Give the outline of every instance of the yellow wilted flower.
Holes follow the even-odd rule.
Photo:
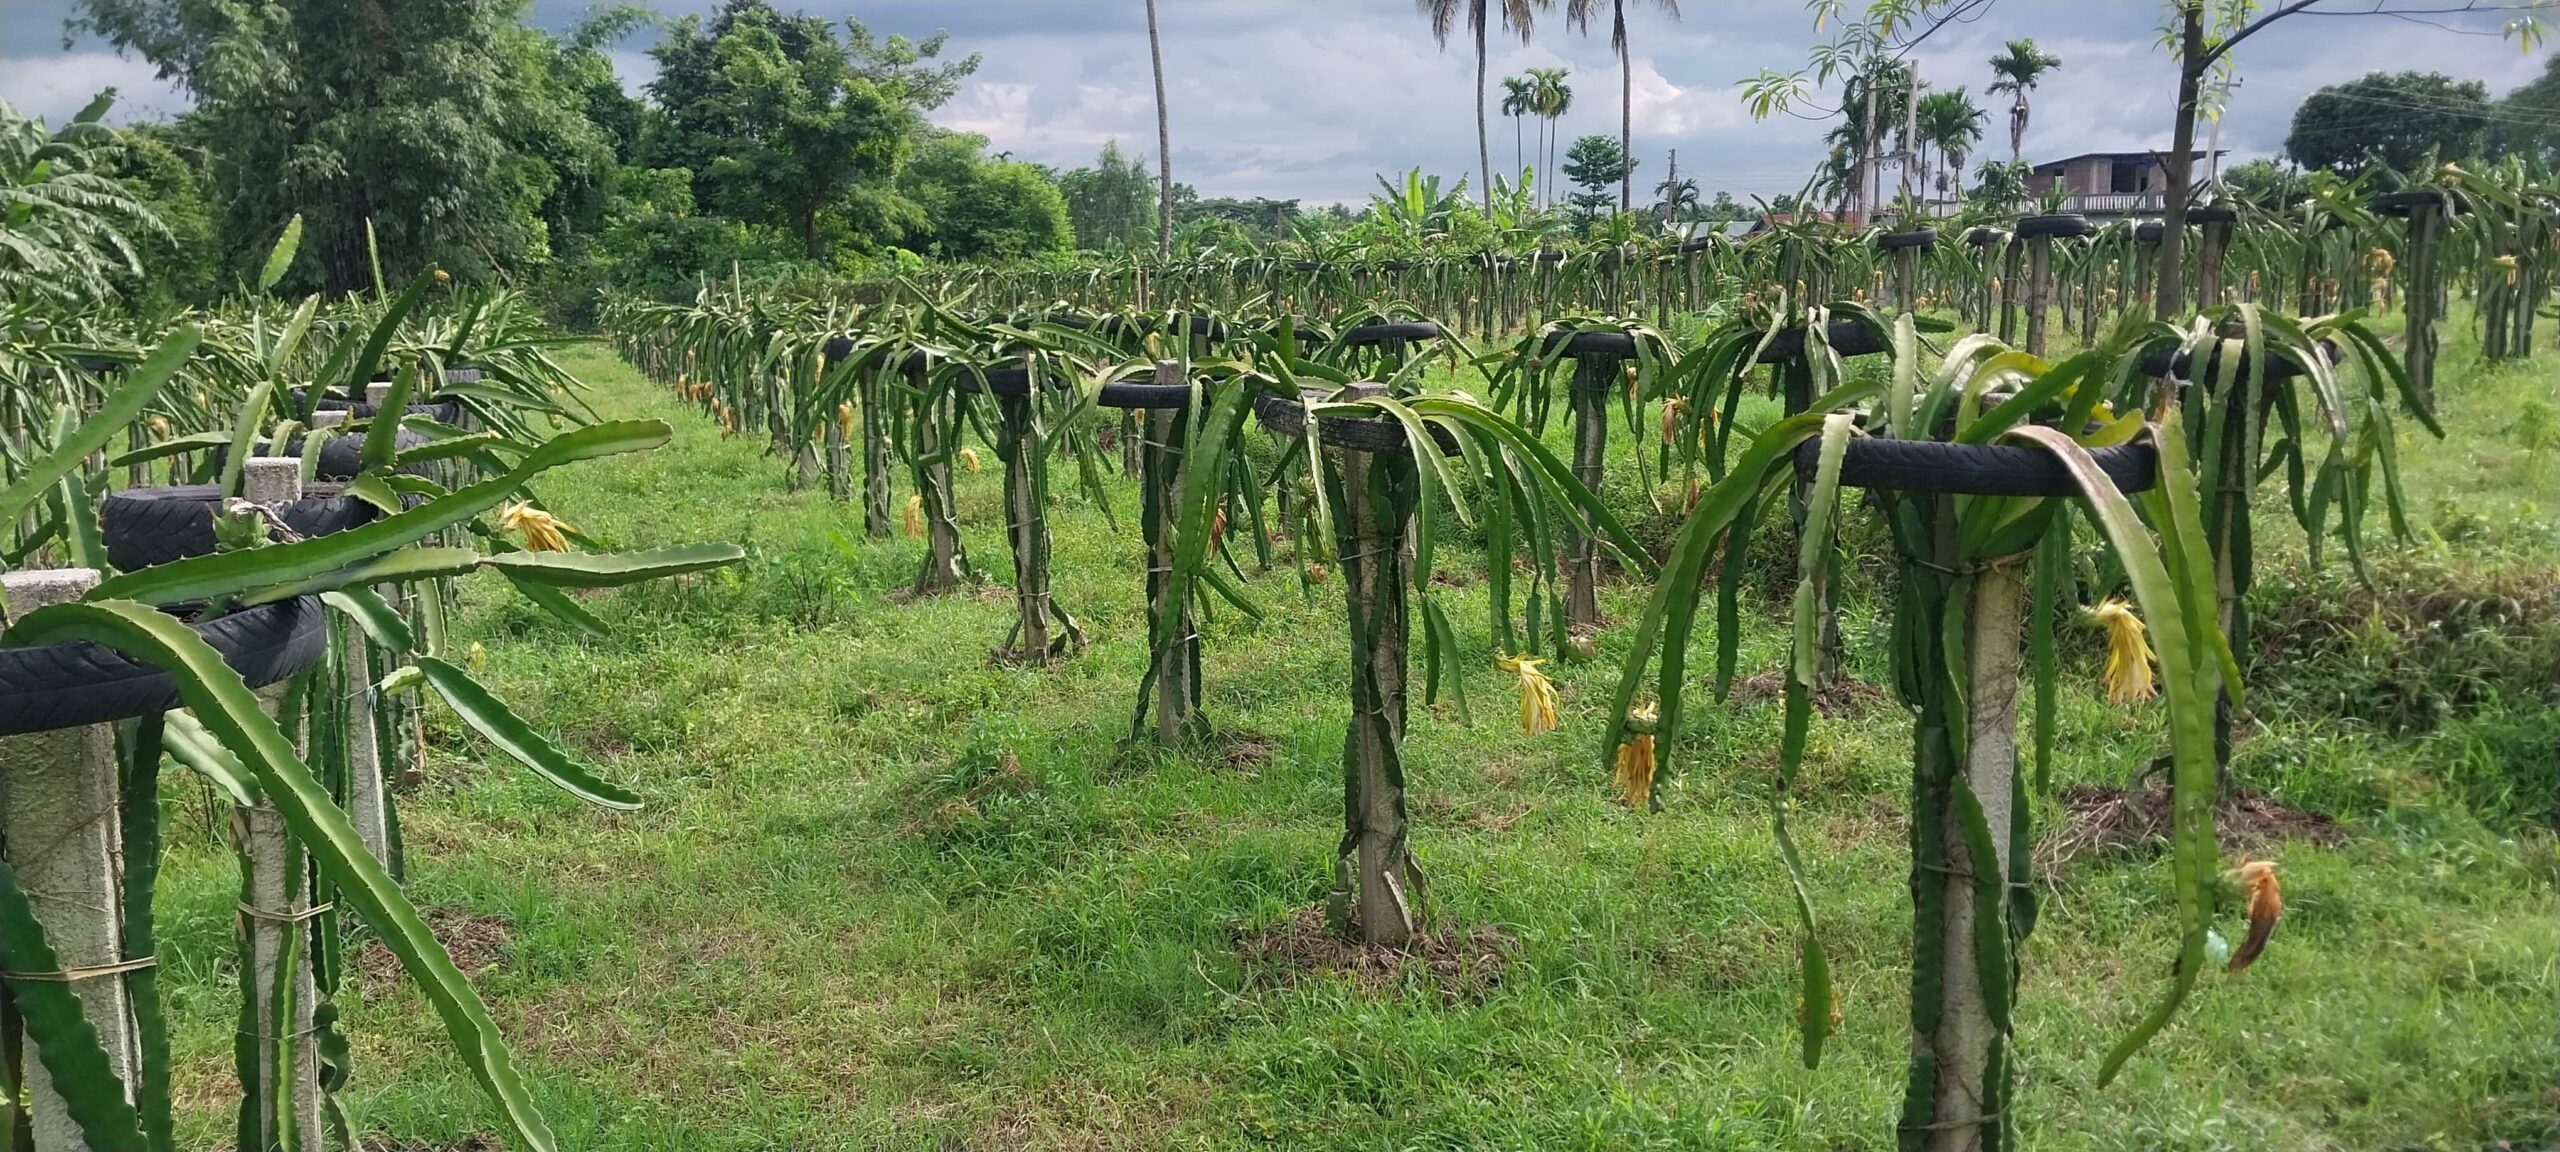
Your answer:
[[[919,538],[925,536],[921,495],[911,495],[904,507],[902,516],[904,535],[913,538]]]
[[[498,515],[499,526],[504,530],[519,534],[527,550],[537,552],[564,552],[569,550],[563,522],[549,513],[526,502],[516,502],[502,507]]]
[[[478,672],[484,670],[486,663],[486,650],[482,643],[474,641],[468,651],[468,665],[471,671]]]
[[[172,432],[172,425],[165,416],[154,415],[150,421],[150,426],[155,435],[164,439],[168,438]]]
[[[2106,630],[2107,659],[2102,673],[2110,703],[2125,704],[2150,699],[2156,695],[2152,667],[2154,657],[2146,639],[2146,627],[2126,602],[2119,598],[2109,598],[2090,612],[2090,619]]]
[[[1520,721],[1524,734],[1535,736],[1554,730],[1558,725],[1557,708],[1558,692],[1546,675],[1538,669],[1542,659],[1522,655],[1496,659],[1497,669],[1517,675],[1520,695]]]
[[[1617,749],[1614,781],[1628,807],[1641,810],[1648,808],[1656,769],[1655,734],[1658,712],[1653,704],[1645,704],[1630,712],[1628,726],[1629,736]]]
[[[2495,258],[2493,262],[2504,270],[2504,277],[2506,285],[2513,286],[2519,281],[2519,265],[2517,256],[2513,254],[2505,254]]]
[[[2282,911],[2281,890],[2276,875],[2277,863],[2270,861],[2250,861],[2242,865],[2237,874],[2247,890],[2246,907],[2248,926],[2244,940],[2226,965],[2226,973],[2236,975],[2242,973],[2257,959],[2270,939]]]
[[[849,441],[854,438],[854,420],[855,416],[853,406],[848,402],[839,404],[836,414],[837,425],[843,439]]]
[[[1679,416],[1689,407],[1686,398],[1674,397],[1665,402],[1660,421],[1660,436],[1662,443],[1667,445],[1675,443],[1675,430]]]
[[[2387,276],[2394,270],[2396,263],[2394,256],[2387,248],[2378,246],[2371,249],[2367,255],[2367,260],[2377,275]]]
[[[971,474],[978,474],[981,470],[981,461],[979,455],[973,446],[962,446],[957,453]]]

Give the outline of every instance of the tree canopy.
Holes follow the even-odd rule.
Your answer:
[[[2477,80],[2458,81],[2438,73],[2372,73],[2349,83],[2320,88],[2296,109],[2284,153],[2305,167],[2353,174],[2375,164],[2403,172],[2434,159],[2454,159],[2470,155],[2480,146],[2490,107],[2487,85]]]

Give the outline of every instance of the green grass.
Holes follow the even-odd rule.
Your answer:
[[[1622,635],[1603,633],[1599,664],[1561,669],[1564,729],[1524,738],[1488,655],[1468,671],[1475,723],[1418,710],[1408,748],[1417,849],[1441,925],[1501,929],[1514,943],[1496,981],[1372,985],[1242,963],[1237,943],[1319,902],[1339,825],[1346,663],[1337,581],[1303,600],[1283,572],[1255,580],[1263,622],[1224,611],[1208,626],[1207,717],[1232,743],[1173,758],[1116,757],[1144,660],[1139,537],[1073,500],[1057,514],[1056,592],[1096,640],[1092,651],[1047,674],[989,663],[1012,609],[1001,588],[901,604],[921,544],[861,539],[858,509],[783,487],[787,463],[729,439],[599,349],[569,354],[605,414],[669,419],[676,440],[650,456],[585,463],[542,486],[567,520],[618,547],[734,538],[751,552],[735,571],[591,600],[620,638],[585,642],[493,587],[472,587],[464,626],[502,697],[650,802],[633,816],[583,809],[438,719],[429,782],[404,799],[413,895],[456,927],[502,941],[465,957],[567,1149],[1889,1148],[1906,1063],[1908,723],[1889,704],[1815,721],[1798,823],[1846,1020],[1819,1071],[1801,1068],[1794,1039],[1793,910],[1766,819],[1779,717],[1768,699],[1700,709],[1659,817],[1615,805],[1596,741]],[[2208,976],[2185,1012],[2106,1092],[2092,1087],[2098,1061],[2162,987],[2174,911],[2163,860],[2083,859],[2040,885],[2043,914],[2023,957],[2020,1123],[2034,1149],[2529,1147],[2560,1140],[2553,840],[2545,825],[2480,810],[2470,785],[2525,778],[2560,737],[2560,706],[2530,695],[2501,697],[2421,732],[2395,732],[2298,708],[2263,711],[2243,772],[2282,799],[2337,812],[2351,833],[2341,846],[2281,845],[2288,915],[2265,959],[2243,979]],[[2446,372],[2450,445],[2403,442],[2426,553],[2454,566],[2560,567],[2560,468],[2509,445],[2502,412],[2554,388],[2549,357],[2524,370]],[[191,807],[161,896],[186,1145],[228,1141],[232,866]],[[345,999],[355,1064],[345,1103],[359,1130],[439,1148],[489,1127],[489,1111],[421,1003],[396,979],[361,980]],[[2111,709],[2095,696],[2096,637],[2070,631],[2060,780],[2118,783],[2159,745],[2157,708]],[[1008,573],[994,458],[961,486],[962,524],[977,568]],[[1487,643],[1479,559],[1451,547],[1441,566],[1470,652]],[[1881,620],[1870,580],[1847,608],[1853,659],[1872,679]],[[1772,600],[1746,611],[1745,673],[1772,666],[1783,642]],[[1623,585],[1604,604],[1622,618],[1641,604]],[[1113,481],[1125,526],[1135,491]]]

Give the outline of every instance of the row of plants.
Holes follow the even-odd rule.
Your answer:
[[[605,551],[547,512],[532,483],[557,468],[663,444],[664,423],[594,421],[522,302],[503,292],[452,293],[432,269],[404,285],[342,300],[247,298],[217,310],[159,320],[24,307],[0,323],[0,398],[10,407],[0,518],[8,628],[0,637],[0,1018],[13,1039],[0,1066],[0,1131],[20,1150],[175,1148],[169,1038],[156,975],[154,892],[167,839],[161,797],[168,765],[203,778],[231,811],[227,841],[239,864],[238,1146],[265,1150],[356,1146],[336,1096],[357,1074],[335,1004],[357,943],[377,939],[410,976],[519,1147],[549,1149],[554,1141],[490,1015],[406,895],[396,780],[425,771],[422,708],[433,698],[489,746],[590,805],[624,811],[643,801],[551,742],[476,681],[448,638],[455,581],[490,572],[574,631],[608,633],[573,593],[704,571],[741,558],[725,543]],[[263,294],[291,260],[299,229],[288,230],[257,289]]]
[[[1333,317],[1294,310],[1267,291],[1234,308],[999,308],[972,292],[903,283],[884,294],[794,298],[720,285],[689,306],[623,302],[607,312],[627,356],[736,434],[764,436],[797,481],[851,492],[851,445],[861,444],[866,525],[888,536],[894,486],[911,485],[904,531],[925,540],[919,594],[968,579],[949,473],[984,444],[1004,460],[1019,639],[1056,634],[1032,659],[1064,657],[1082,636],[1047,597],[1045,501],[1052,462],[1107,511],[1112,449],[1141,489],[1151,660],[1132,713],[1132,743],[1178,744],[1203,737],[1201,620],[1220,610],[1259,611],[1235,537],[1250,539],[1258,572],[1285,538],[1302,593],[1338,565],[1350,650],[1343,817],[1331,908],[1337,927],[1375,945],[1402,946],[1427,925],[1427,883],[1409,848],[1401,741],[1409,718],[1412,621],[1423,627],[1423,697],[1468,716],[1463,653],[1430,578],[1441,542],[1459,528],[1484,539],[1494,664],[1519,684],[1522,727],[1535,735],[1557,722],[1543,660],[1589,656],[1602,558],[1652,584],[1599,750],[1630,805],[1648,808],[1683,739],[1689,652],[1712,581],[1717,696],[1735,679],[1745,556],[1776,506],[1789,510],[1797,582],[1772,826],[1802,910],[1803,1054],[1816,1061],[1831,1024],[1823,935],[1788,818],[1814,694],[1840,666],[1833,612],[1844,488],[1868,489],[1898,558],[1889,646],[1897,696],[1913,712],[1914,1062],[1899,1137],[1906,1147],[2009,1146],[2018,947],[2034,924],[2026,848],[2053,741],[2060,622],[2079,612],[2107,633],[2111,698],[2167,697],[2176,948],[2158,1005],[2105,1061],[2108,1078],[2171,1017],[2216,952],[2237,972],[2264,946],[2280,904],[2272,863],[2250,865],[2238,949],[2218,933],[2226,897],[2212,823],[2242,684],[2257,485],[2275,479],[2315,558],[2332,542],[2361,568],[2373,503],[2406,535],[2394,450],[2398,413],[2434,428],[2430,397],[2361,308],[2301,318],[2241,299],[2173,324],[2144,319],[2116,298],[2077,353],[2046,358],[2040,307],[2019,344],[1996,332],[1998,310],[1886,311],[1767,286],[1672,328],[1603,313],[1545,318],[1480,349],[1409,302],[1368,302]],[[1634,456],[1645,501],[1683,521],[1667,551],[1647,553],[1600,495],[1611,424],[1655,443]],[[2049,273],[2088,226],[2060,221],[2018,228],[2022,263]],[[1782,400],[1777,420],[1741,428],[1740,396],[1762,386]],[[1871,245],[1916,286],[1928,244]],[[1548,447],[1549,421],[1569,423],[1569,453]],[[1265,450],[1243,448],[1248,423],[1274,437]]]

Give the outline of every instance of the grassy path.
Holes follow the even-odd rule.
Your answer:
[[[1840,988],[1843,1029],[1818,1072],[1795,1062],[1791,908],[1766,828],[1778,717],[1766,698],[1705,712],[1659,818],[1613,804],[1596,746],[1610,663],[1563,670],[1564,729],[1527,739],[1489,666],[1470,670],[1475,723],[1418,713],[1410,753],[1418,854],[1455,943],[1437,971],[1311,971],[1292,923],[1319,900],[1338,827],[1345,648],[1336,586],[1303,601],[1283,573],[1256,580],[1266,620],[1221,614],[1209,628],[1207,716],[1229,739],[1199,756],[1142,763],[1113,756],[1143,663],[1139,540],[1081,505],[1058,514],[1057,593],[1097,640],[1091,653],[1048,675],[989,664],[1010,619],[1002,590],[899,604],[920,546],[862,539],[855,509],[782,487],[785,465],[717,432],[601,350],[570,354],[607,415],[667,418],[677,439],[649,457],[582,464],[543,486],[564,518],[614,546],[735,538],[752,559],[730,574],[595,599],[618,640],[584,642],[492,588],[472,588],[468,629],[500,694],[650,802],[628,817],[585,810],[438,725],[430,779],[405,801],[412,880],[527,1063],[565,1149],[1443,1148],[1888,1148],[1905,1066],[1907,724],[1882,698],[1815,723],[1800,825]],[[2189,1010],[2104,1094],[2090,1087],[2099,1057],[2153,998],[2170,950],[2166,866],[2145,856],[2082,857],[2051,878],[2024,962],[2021,1122],[2034,1149],[2546,1146],[2560,1138],[2552,837],[2477,811],[2455,768],[2542,787],[2560,773],[2507,762],[2560,725],[2547,701],[2504,704],[2424,737],[2394,738],[2289,710],[2265,715],[2251,772],[2277,799],[2335,810],[2347,828],[2336,847],[2278,843],[2289,914],[2266,958],[2243,980],[2208,978]],[[210,1103],[230,1077],[230,864],[208,835],[180,830],[162,901],[188,1145],[227,1144],[230,1119]],[[358,1127],[415,1149],[464,1147],[488,1112],[417,1000],[376,961],[345,1000],[356,1051],[347,1102]],[[2497,562],[2548,572],[2560,545],[2512,526],[2560,509],[2560,468],[2517,455],[2487,404],[2453,411],[2457,446],[2411,452],[2414,511],[2432,527],[2474,515]],[[2094,697],[2095,639],[2074,634],[2062,778],[2115,783],[2155,745],[2156,709],[2110,710]],[[978,569],[1007,572],[994,458],[962,487],[962,525]],[[1485,617],[1472,557],[1448,548],[1453,616],[1481,652]],[[1743,648],[1745,672],[1772,664],[1781,641],[1763,604]],[[1853,649],[1884,626],[1865,600],[1850,607]],[[2549,362],[2498,387],[2549,391]]]

